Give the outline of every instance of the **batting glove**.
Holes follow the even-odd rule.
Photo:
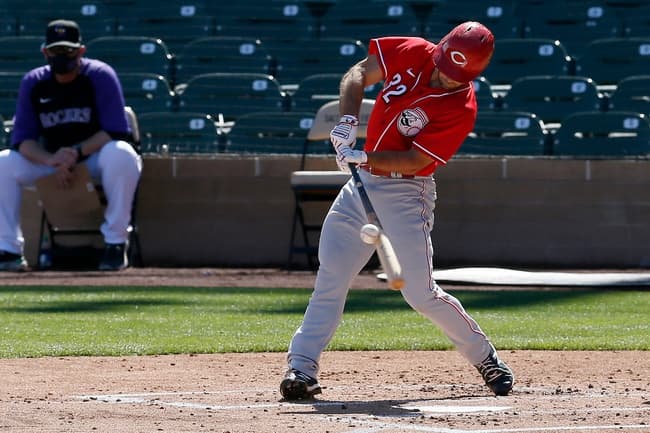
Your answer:
[[[367,163],[368,156],[366,152],[361,150],[354,150],[348,146],[341,146],[337,155],[337,163],[339,167],[343,164],[363,164]]]
[[[339,149],[341,146],[345,146],[349,148],[353,147],[356,141],[357,131],[359,123],[357,117],[350,115],[343,115],[338,124],[334,127],[330,133],[330,139],[335,149],[337,154],[340,153]]]

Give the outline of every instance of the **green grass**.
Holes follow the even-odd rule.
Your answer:
[[[285,351],[292,334],[300,323],[311,290],[297,289],[150,287],[0,287],[0,357],[22,357],[76,355],[105,355]],[[650,350],[650,291],[599,290],[553,291],[454,291],[469,313],[474,316],[500,349],[600,350]],[[450,343],[440,330],[411,309],[397,292],[386,290],[350,291],[343,320],[328,350],[368,350],[451,349]]]

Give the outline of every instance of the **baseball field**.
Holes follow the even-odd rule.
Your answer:
[[[109,274],[94,272],[34,272],[0,275],[0,328],[0,432],[251,432],[380,433],[424,432],[455,433],[578,432],[650,432],[650,293],[648,287],[614,288],[471,285],[444,285],[445,289],[457,296],[483,327],[517,375],[513,393],[505,398],[491,395],[472,366],[466,363],[438,330],[409,309],[397,291],[391,291],[369,271],[356,278],[340,328],[322,360],[321,384],[324,392],[315,400],[297,404],[282,401],[277,388],[285,367],[284,350],[306,307],[314,277],[311,272],[264,269],[172,269],[144,268]]]

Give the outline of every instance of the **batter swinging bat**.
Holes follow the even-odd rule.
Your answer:
[[[348,164],[357,189],[359,193],[365,210],[370,223],[375,225],[379,230],[379,234],[375,243],[377,254],[382,267],[387,275],[387,281],[391,289],[398,290],[402,289],[405,283],[402,274],[401,266],[389,239],[385,234],[378,218],[359,175],[355,164]]]

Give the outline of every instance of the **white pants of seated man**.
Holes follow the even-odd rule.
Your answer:
[[[102,184],[107,200],[107,206],[104,216],[104,222],[100,228],[106,243],[123,243],[127,241],[133,200],[142,169],[142,160],[129,143],[122,141],[110,141],[84,161],[94,181]],[[37,179],[54,173],[56,169],[46,165],[33,163],[18,152],[11,150],[2,150],[0,154],[0,249],[17,254],[23,254],[24,239],[20,224],[20,213],[23,187],[33,187]]]

